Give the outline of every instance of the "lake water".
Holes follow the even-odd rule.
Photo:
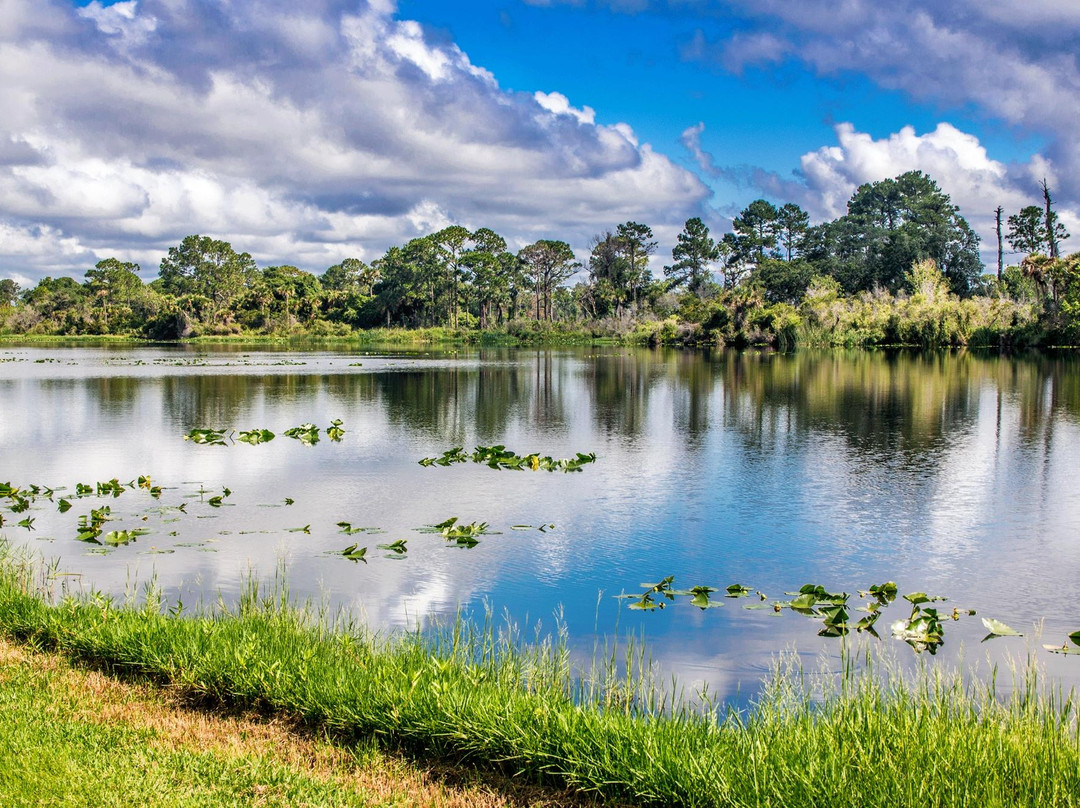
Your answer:
[[[816,637],[819,625],[796,614],[745,610],[750,598],[701,612],[681,597],[661,612],[636,612],[612,596],[673,574],[676,587],[748,585],[776,599],[808,582],[848,592],[893,579],[902,592],[925,591],[1007,623],[1030,636],[978,643],[985,632],[978,617],[948,623],[940,661],[1019,655],[1080,628],[1080,364],[1074,356],[989,357],[947,352],[933,354],[704,352],[609,348],[319,352],[230,347],[22,347],[0,345],[0,481],[65,487],[74,507],[64,515],[46,500],[21,515],[4,510],[3,536],[57,561],[68,585],[117,593],[154,578],[173,602],[233,600],[250,571],[268,579],[283,564],[293,596],[330,600],[383,630],[487,608],[552,630],[560,613],[575,653],[588,656],[598,638],[640,634],[660,667],[688,684],[705,681],[726,697],[753,692],[777,652],[793,646],[808,658],[837,651],[837,641]],[[561,458],[594,451],[598,461],[573,474],[498,471],[474,464],[422,468],[417,460],[453,448],[493,444]],[[77,518],[104,503],[114,511],[106,530],[144,527],[152,532],[110,552],[76,540]],[[198,446],[182,437],[195,427],[272,429],[279,437],[263,445]],[[449,518],[488,522],[495,532],[470,549],[450,548],[440,536],[416,531]],[[117,498],[74,497],[76,484],[142,476],[165,488],[159,501],[136,488]],[[344,421],[345,438],[306,446],[280,433],[307,421],[324,428],[335,418]],[[1051,676],[1080,684],[1080,659],[1039,653]],[[888,623],[908,612],[902,600],[878,624],[885,642],[913,655],[888,633]],[[354,542],[368,547],[366,564],[330,554]],[[407,539],[407,557],[390,557],[374,545]],[[378,535],[340,533],[337,522],[383,529]],[[207,501],[225,488],[232,492],[217,509]],[[33,531],[16,525],[31,516]]]

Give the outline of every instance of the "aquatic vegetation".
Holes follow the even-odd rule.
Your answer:
[[[295,427],[285,430],[283,434],[288,437],[298,440],[305,445],[313,445],[319,442],[320,438],[320,429],[311,423],[305,423]]]
[[[342,420],[338,419],[334,419],[329,427],[327,427],[325,431],[327,435],[332,442],[340,442],[342,439],[345,433]]]
[[[493,469],[574,472],[581,471],[583,466],[596,461],[596,453],[578,453],[572,458],[558,460],[535,453],[520,455],[508,450],[502,444],[493,446],[477,446],[471,454],[466,454],[462,447],[455,447],[445,452],[440,456],[423,458],[418,462],[422,466],[447,466],[459,463],[471,462],[486,465]]]
[[[634,601],[629,605],[629,609],[648,611],[665,608],[667,601],[674,601],[677,594],[682,594],[672,589],[674,576],[668,576],[657,583],[641,583],[640,586],[644,587],[645,591],[639,594],[622,594],[614,597],[631,599]],[[655,596],[660,596],[660,600],[655,599]]]
[[[717,608],[722,606],[722,603],[714,602],[710,600],[710,594],[716,591],[716,588],[705,586],[694,586],[684,593],[690,596],[690,604],[704,610],[710,608]]]
[[[245,430],[201,428],[193,428],[183,438],[199,445],[218,445],[223,446],[238,442],[254,446],[270,442],[276,438],[275,432],[265,428],[256,428]],[[314,423],[304,423],[288,429],[283,432],[285,436],[298,440],[306,445],[313,445],[319,442],[321,430]],[[332,442],[340,442],[345,434],[342,419],[334,419],[324,431]]]
[[[437,533],[457,547],[468,548],[475,547],[479,542],[478,536],[489,534],[489,524],[485,522],[474,522],[466,524],[458,524],[458,517],[454,516],[434,525],[429,525],[416,529],[420,532],[431,533]]]
[[[341,529],[340,532],[349,535],[360,533],[371,534],[380,534],[386,532],[380,527],[363,526],[357,527],[346,521],[342,521],[335,524]]]
[[[350,545],[342,550],[338,551],[338,554],[345,558],[354,562],[362,561],[367,564],[365,556],[367,551],[367,547],[358,547],[357,543]]]
[[[76,538],[80,541],[98,543],[98,538],[101,534],[102,525],[111,519],[111,508],[106,505],[99,509],[92,509],[90,514],[81,515],[78,520],[78,533]]]
[[[1023,634],[1015,630],[1004,623],[995,619],[985,617],[980,620],[989,632],[982,640],[985,641],[996,637],[1017,636],[1023,636]]]
[[[198,428],[192,428],[184,438],[186,440],[191,440],[193,443],[201,445],[227,445],[226,434],[226,430],[222,429]]]
[[[157,499],[161,496],[163,489],[161,486],[153,485],[150,477],[145,475],[137,478],[137,483],[138,487],[147,491],[153,498]]]
[[[759,602],[743,606],[747,610],[769,610],[776,615],[789,611],[817,621],[822,625],[817,635],[824,637],[844,637],[854,630],[881,639],[874,627],[883,612],[896,598],[898,593],[896,584],[890,581],[858,591],[860,597],[869,597],[868,603],[854,610],[867,614],[853,623],[849,604],[850,596],[847,592],[833,593],[818,584],[807,584],[792,592],[785,592],[790,600],[769,602],[766,594],[742,583],[731,584],[724,589],[724,597],[734,599],[747,598],[752,592],[758,596]],[[909,644],[917,654],[926,651],[933,655],[944,643],[944,621],[975,615],[974,609],[953,608],[951,615],[942,616],[936,608],[925,605],[947,600],[944,596],[929,596],[921,591],[902,596],[913,606],[909,616],[891,623],[891,635]],[[614,598],[631,600],[630,609],[645,611],[661,610],[681,596],[688,598],[689,604],[703,610],[723,605],[711,599],[711,594],[719,590],[710,586],[698,585],[685,590],[675,589],[673,576],[668,576],[657,583],[642,583],[643,592],[618,594]],[[982,622],[991,633],[985,639],[1000,636],[1023,636],[999,621],[986,618]],[[1080,647],[1074,650],[1066,646],[1044,646],[1049,650],[1061,653],[1080,653]],[[1080,646],[1080,632],[1069,636]]]
[[[238,431],[236,440],[253,445],[269,442],[275,438],[275,434],[271,431],[267,429],[251,429],[253,430]]]
[[[378,544],[377,548],[389,551],[391,553],[396,557],[401,557],[407,553],[407,545],[406,540],[400,539],[391,543],[385,544]]]
[[[102,541],[105,545],[114,547],[125,546],[136,540],[138,536],[148,534],[149,530],[136,529],[138,530],[128,530],[110,531],[103,536]]]
[[[111,496],[116,498],[123,494],[125,489],[123,485],[115,478],[114,479],[96,484],[96,493],[98,497],[107,496]]]
[[[1056,646],[1044,643],[1043,648],[1053,653],[1065,654],[1070,655],[1080,654],[1080,630],[1069,634],[1066,641],[1060,646]]]

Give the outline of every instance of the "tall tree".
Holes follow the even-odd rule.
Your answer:
[[[616,231],[620,251],[625,257],[629,266],[629,285],[634,304],[637,305],[641,292],[651,281],[651,273],[648,266],[649,256],[656,252],[658,244],[650,227],[640,223],[629,221],[617,226]]]
[[[475,297],[480,328],[484,328],[488,326],[493,308],[500,309],[507,302],[509,289],[509,276],[503,271],[506,266],[501,257],[506,251],[506,241],[490,228],[479,228],[468,236],[473,246],[463,254],[461,261],[471,275],[472,291]]]
[[[632,293],[632,267],[622,248],[621,240],[609,231],[593,237],[592,248],[588,263],[590,279],[594,287],[596,302],[604,304],[604,311],[614,309],[615,317],[621,317],[624,305]]]
[[[395,246],[390,248],[385,255],[373,262],[373,267],[379,271],[380,279],[374,289],[377,309],[384,318],[387,327],[396,322],[407,325],[430,324],[434,313],[435,288],[440,268],[437,260],[435,247],[428,237],[412,240],[402,247]]]
[[[786,203],[779,208],[777,218],[777,238],[780,246],[784,250],[786,260],[790,262],[803,251],[803,247],[809,226],[809,214],[796,203]]]
[[[903,288],[907,271],[915,262],[931,259],[941,268],[955,294],[969,294],[982,270],[977,236],[950,200],[931,178],[919,171],[910,171],[895,178],[861,185],[848,202],[848,214],[836,223],[847,232],[842,238],[853,237],[850,268],[856,272],[857,288],[867,289],[878,286],[894,290]]]
[[[1046,240],[1049,250],[1049,257],[1056,260],[1059,256],[1059,242],[1066,239],[1070,236],[1065,230],[1064,226],[1059,223],[1057,214],[1052,208],[1052,201],[1046,178],[1044,178],[1041,185],[1044,201],[1044,225],[1046,233]]]
[[[360,292],[370,296],[373,292],[373,287],[378,278],[378,271],[356,258],[347,258],[328,268],[319,278],[320,284],[324,290],[343,292]]]
[[[0,279],[0,305],[13,305],[18,298],[20,288],[17,282],[10,278]]]
[[[205,297],[210,303],[211,320],[216,322],[221,313],[233,299],[240,295],[246,286],[254,277],[256,270],[255,262],[247,252],[237,254],[228,242],[197,235],[192,235],[185,238],[179,246],[170,248],[168,254],[160,263],[160,284],[163,291],[177,296],[195,294]]]
[[[673,264],[664,268],[664,273],[672,287],[686,285],[690,292],[701,295],[709,281],[711,265],[720,258],[720,252],[715,241],[710,237],[709,229],[697,216],[686,221],[683,231],[678,234],[676,246],[672,249]]]
[[[1028,255],[1045,252],[1048,248],[1042,210],[1038,206],[1031,205],[1023,207],[1017,214],[1009,216],[1007,222],[1009,227],[1005,238],[1013,250]]]
[[[102,321],[108,331],[111,308],[122,307],[129,307],[132,299],[142,288],[143,284],[138,275],[140,268],[138,264],[119,261],[114,257],[100,260],[94,268],[86,271],[85,275],[87,288],[92,298],[98,302],[102,315]]]
[[[283,324],[286,330],[291,329],[298,320],[310,319],[315,313],[317,307],[315,304],[322,289],[320,282],[315,275],[289,265],[268,267],[262,272],[260,280],[269,291],[269,314],[283,317]]]
[[[995,213],[996,217],[997,258],[997,279],[1000,283],[1002,279],[1003,269],[1003,252],[1002,219],[1003,207],[999,205],[996,209]]]
[[[763,199],[757,199],[749,204],[733,221],[733,229],[740,239],[741,245],[756,261],[760,261],[776,247],[781,225],[779,219],[779,212],[775,206]]]
[[[568,279],[580,268],[580,264],[574,262],[574,252],[566,242],[554,240],[540,240],[519,250],[518,256],[522,261],[535,290],[535,319],[553,321],[553,312],[552,301],[555,288],[564,281]]]
[[[447,326],[458,327],[459,299],[462,283],[466,280],[466,267],[461,261],[471,234],[464,226],[452,225],[432,234],[429,238],[438,250],[438,257],[443,269],[443,287],[445,298]]]

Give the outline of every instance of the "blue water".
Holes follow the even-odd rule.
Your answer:
[[[681,598],[652,613],[633,611],[613,596],[673,574],[676,587],[747,585],[774,600],[808,582],[848,592],[893,579],[903,592],[924,591],[1006,622],[1028,636],[979,644],[985,631],[978,617],[949,622],[941,662],[1003,660],[1080,629],[1080,606],[1071,595],[1080,576],[1080,363],[1070,356],[984,357],[971,354],[692,352],[608,349],[306,352],[249,348],[18,347],[0,345],[0,441],[0,481],[73,489],[76,483],[149,476],[165,489],[159,501],[136,488],[115,499],[79,498],[65,515],[43,499],[27,514],[4,514],[3,536],[59,562],[57,586],[125,593],[153,579],[173,602],[233,600],[248,574],[271,578],[283,567],[293,595],[341,605],[382,630],[488,609],[524,625],[564,623],[576,655],[587,658],[597,642],[628,633],[641,636],[660,669],[690,685],[705,682],[726,698],[754,692],[778,651],[793,647],[809,661],[838,645],[815,634],[820,625],[795,614],[745,610],[757,595],[702,612]],[[424,468],[417,461],[450,448],[496,444],[560,457],[595,451],[598,461],[577,474],[497,471],[475,464]],[[110,552],[75,540],[77,517],[105,503],[114,511],[108,530],[142,527],[152,532]],[[198,446],[182,438],[194,427],[272,429],[279,437],[265,445]],[[416,530],[452,517],[490,523],[493,532],[471,549],[450,548],[441,537]],[[345,439],[306,447],[280,433],[306,421],[325,428],[335,417],[344,421]],[[1038,652],[1052,677],[1079,683],[1080,661]],[[354,542],[368,547],[367,563],[352,563],[333,553]],[[908,649],[889,636],[888,624],[908,611],[897,602],[879,625],[885,643]],[[406,539],[410,552],[398,560],[376,545]],[[380,528],[385,533],[343,535],[339,521]],[[232,492],[218,509],[207,503],[226,486]],[[31,515],[34,530],[16,526]]]

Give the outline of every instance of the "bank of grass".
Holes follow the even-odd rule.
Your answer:
[[[0,632],[28,646],[55,651],[116,675],[148,677],[205,706],[254,709],[271,716],[284,716],[338,739],[395,748],[641,804],[693,806],[1014,806],[1068,806],[1080,804],[1080,741],[1073,697],[1042,690],[1032,668],[1013,696],[1000,701],[990,686],[931,671],[912,678],[863,668],[875,655],[852,659],[834,680],[809,679],[791,665],[779,667],[753,710],[742,714],[711,710],[664,695],[630,656],[629,674],[612,658],[582,678],[573,674],[565,649],[557,642],[527,644],[461,623],[435,640],[408,633],[376,638],[346,623],[330,629],[312,613],[290,607],[286,595],[250,591],[238,607],[184,617],[162,613],[162,603],[121,606],[101,597],[50,601],[27,564],[7,555],[0,566]]]
[[[109,676],[73,664],[58,655],[37,652],[0,640],[0,805],[174,806],[438,806],[442,808],[553,808],[582,804],[565,794],[526,788],[492,778],[482,780],[452,766],[434,770],[383,750],[371,742],[345,746],[287,720],[240,714],[225,715],[191,708],[169,690]]]

